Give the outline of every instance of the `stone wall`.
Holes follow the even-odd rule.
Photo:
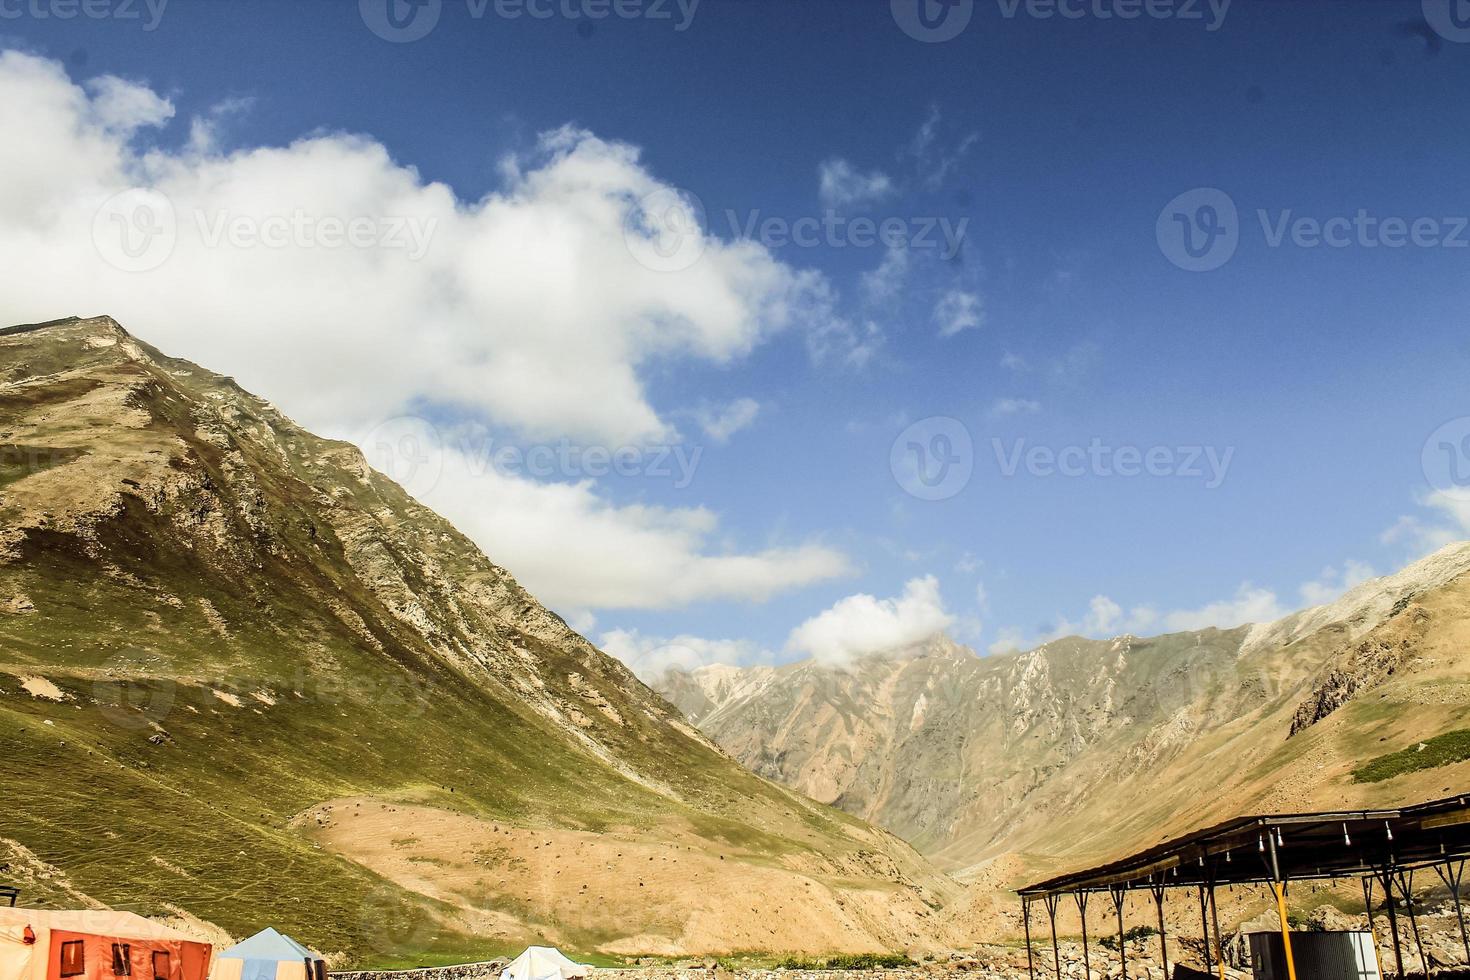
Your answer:
[[[504,959],[475,963],[401,971],[370,971],[332,972],[328,974],[330,980],[487,980],[498,977],[508,964]]]

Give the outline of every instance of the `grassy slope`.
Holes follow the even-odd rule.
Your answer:
[[[88,348],[81,340],[115,327],[86,322],[0,340],[0,381],[23,382],[0,389],[0,442],[41,447],[45,465],[8,466],[0,511],[13,551],[0,568],[0,596],[29,595],[35,612],[1,616],[0,681],[0,783],[5,786],[3,832],[97,900],[150,913],[175,904],[239,934],[266,921],[359,961],[392,962],[488,955],[455,915],[316,848],[291,820],[317,801],[353,794],[417,801],[526,826],[683,830],[738,849],[747,861],[774,862],[794,851],[836,856],[874,847],[875,834],[855,821],[759,780],[669,722],[666,705],[542,610],[455,531],[376,474],[361,474],[356,452],[305,433],[223,379],[141,347]],[[71,904],[60,883],[12,868],[33,897]],[[59,703],[22,692],[19,677],[41,673],[66,693]],[[429,625],[409,628],[401,614],[404,597],[428,609]],[[413,924],[414,908],[427,910],[434,928]]]

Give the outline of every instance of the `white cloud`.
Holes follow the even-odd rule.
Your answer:
[[[1028,368],[1027,361],[1019,355],[1008,352],[1001,359],[1000,364],[1002,368],[1015,372],[1022,372]]]
[[[909,275],[911,260],[909,250],[905,247],[890,247],[886,251],[882,260],[877,267],[862,274],[860,284],[863,296],[869,303],[882,303],[890,301],[898,295]]]
[[[749,640],[731,640],[709,639],[687,634],[670,637],[645,636],[636,630],[615,629],[602,634],[597,645],[607,653],[619,659],[646,683],[654,683],[673,669],[687,671],[714,664],[745,667],[772,663],[775,655]]]
[[[840,158],[832,158],[819,165],[819,196],[825,206],[836,208],[872,203],[889,195],[894,189],[891,179],[879,170],[863,174],[847,160]]]
[[[988,652],[993,655],[1011,653],[1019,651],[1024,641],[1023,631],[1015,627],[1005,627],[998,630],[997,639],[988,646]]]
[[[703,406],[695,411],[696,418],[705,434],[716,443],[724,444],[736,433],[748,427],[754,423],[760,410],[760,404],[756,400],[743,396],[723,406]]]
[[[569,128],[547,133],[531,156],[504,161],[501,187],[478,201],[461,201],[446,185],[427,182],[369,137],[326,132],[283,146],[216,152],[212,122],[235,106],[215,107],[180,149],[139,149],[131,136],[170,119],[174,106],[142,85],[108,77],[74,85],[60,64],[12,51],[0,53],[0,131],[25,136],[0,142],[0,266],[6,270],[0,322],[34,322],[73,313],[108,313],[166,352],[224,371],[317,431],[351,437],[422,404],[532,439],[568,438],[610,447],[676,438],[646,394],[642,373],[654,362],[683,359],[722,364],[740,358],[777,331],[797,327],[843,332],[825,323],[835,302],[824,278],[784,265],[758,244],[699,237],[703,255],[683,272],[660,272],[637,262],[624,228],[645,229],[644,198],[672,190],[643,167],[636,148]],[[716,515],[700,507],[617,506],[600,496],[591,479],[555,484],[496,473],[446,451],[441,478],[422,495],[550,604],[582,613],[594,607],[654,608],[714,598],[753,599],[846,572],[845,556],[818,543],[774,545],[747,554],[728,548]],[[111,195],[136,185],[164,195],[177,219],[177,239],[165,260],[146,271],[123,271],[103,258],[120,254],[119,228],[104,223],[94,241],[94,216]],[[298,222],[362,222],[385,235],[415,230],[428,236],[422,256],[376,239],[368,247],[303,237]],[[222,222],[285,222],[288,232],[270,245],[214,239]]]
[[[1201,630],[1210,627],[1226,629],[1250,623],[1266,623],[1280,618],[1291,611],[1282,606],[1274,592],[1244,582],[1231,597],[1208,603],[1197,608],[1160,611],[1150,605],[1137,605],[1125,611],[1121,605],[1106,595],[1094,596],[1085,615],[1078,622],[1061,617],[1055,627],[1041,637],[1042,642],[1073,635],[1097,638],[1106,638],[1127,633],[1142,635]]]
[[[718,515],[703,507],[615,506],[598,495],[592,479],[545,483],[495,463],[493,455],[462,433],[435,434],[413,419],[377,428],[364,448],[372,461],[392,476],[400,475],[380,462],[374,446],[401,446],[410,437],[416,462],[413,477],[400,480],[411,492],[470,536],[496,562],[510,569],[521,584],[552,608],[579,613],[588,609],[660,609],[711,599],[761,601],[788,589],[848,574],[851,565],[841,551],[813,542],[742,552],[713,548],[711,542],[721,536]],[[691,457],[668,465],[690,467],[689,479],[697,478]]]
[[[1356,586],[1375,577],[1376,573],[1372,567],[1361,561],[1347,560],[1340,570],[1331,566],[1324,568],[1318,579],[1304,583],[1299,589],[1304,604],[1309,607],[1331,603]]]
[[[444,184],[428,183],[371,138],[335,133],[312,136],[283,147],[253,147],[219,155],[206,134],[180,150],[136,148],[129,139],[137,129],[167,120],[174,108],[143,86],[110,77],[75,86],[59,64],[12,51],[0,55],[0,129],[27,135],[0,148],[0,219],[7,229],[0,253],[8,278],[0,314],[12,321],[108,311],[161,348],[208,365],[225,366],[242,384],[290,407],[309,426],[366,421],[425,398],[537,436],[567,436],[607,442],[668,438],[672,430],[647,397],[641,374],[654,361],[684,358],[720,364],[740,358],[775,332],[831,315],[832,297],[823,278],[785,266],[759,244],[701,235],[699,260],[679,272],[656,271],[637,262],[624,233],[644,216],[639,201],[670,188],[642,166],[637,148],[568,128],[546,134],[533,154],[505,162],[500,189],[475,202],[460,201]],[[177,244],[158,268],[130,273],[107,265],[93,241],[93,217],[102,201],[138,184],[165,194],[177,218]],[[311,222],[365,220],[387,235],[393,223],[426,237],[426,251],[391,247],[322,247],[291,233],[277,248],[211,239],[225,221],[294,220],[298,215]]]
[[[950,337],[966,329],[982,327],[985,317],[983,305],[979,294],[957,289],[951,289],[944,294],[936,305],[934,315],[941,337]]]
[[[1194,610],[1176,610],[1163,614],[1160,620],[1164,632],[1173,632],[1204,629],[1211,626],[1225,629],[1249,623],[1268,623],[1291,612],[1280,604],[1274,592],[1244,582],[1230,598],[1210,603]]]
[[[955,618],[945,609],[936,577],[927,576],[907,581],[901,596],[882,599],[866,594],[849,595],[792,630],[786,644],[788,650],[805,654],[823,663],[844,664],[860,657],[897,651],[934,636],[949,627]]]
[[[174,116],[175,108],[169,101],[159,96],[146,86],[113,76],[102,76],[88,81],[86,88],[91,95],[91,120],[103,130],[127,137],[142,128],[161,126]]]
[[[991,416],[1002,417],[1029,414],[1035,414],[1040,412],[1042,406],[1038,401],[1026,399],[1008,398],[1003,398],[996,401],[990,411]]]
[[[1436,490],[1421,499],[1420,505],[1429,509],[1428,515],[1404,515],[1381,534],[1380,539],[1384,544],[1406,546],[1412,558],[1417,559],[1470,536],[1470,499],[1465,499]]]

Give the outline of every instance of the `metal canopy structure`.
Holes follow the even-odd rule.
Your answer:
[[[1470,793],[1400,808],[1239,817],[1095,868],[1052,878],[1020,889],[1027,942],[1028,968],[1036,978],[1030,933],[1031,902],[1041,900],[1050,920],[1057,979],[1062,972],[1056,936],[1056,912],[1061,896],[1072,895],[1082,916],[1084,962],[1089,961],[1085,911],[1089,896],[1099,893],[1109,896],[1117,916],[1123,980],[1127,978],[1123,907],[1127,892],[1147,889],[1156,901],[1163,968],[1169,973],[1163,908],[1169,890],[1183,888],[1197,892],[1208,967],[1218,965],[1223,980],[1224,964],[1215,898],[1216,886],[1268,884],[1276,900],[1289,979],[1296,980],[1285,899],[1291,881],[1360,878],[1371,930],[1374,886],[1383,886],[1398,976],[1405,976],[1398,929],[1398,904],[1406,908],[1421,961],[1430,972],[1420,944],[1414,893],[1416,872],[1422,882],[1431,868],[1453,898],[1468,962],[1470,945],[1460,896],[1466,862],[1470,857]]]

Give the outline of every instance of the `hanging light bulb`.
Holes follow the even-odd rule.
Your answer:
[[[1344,822],[1342,825],[1345,846],[1351,846],[1351,841],[1346,823]]]
[[[1387,840],[1391,841],[1394,840],[1391,827],[1388,821],[1386,819],[1384,822],[1387,836]]]
[[[1232,858],[1231,857],[1232,852],[1229,850],[1227,850],[1225,855],[1226,857],[1226,863],[1231,863]]]
[[[1284,842],[1279,826],[1276,830],[1276,842],[1279,847],[1284,847]]]
[[[1258,835],[1258,852],[1265,853],[1264,835]]]

